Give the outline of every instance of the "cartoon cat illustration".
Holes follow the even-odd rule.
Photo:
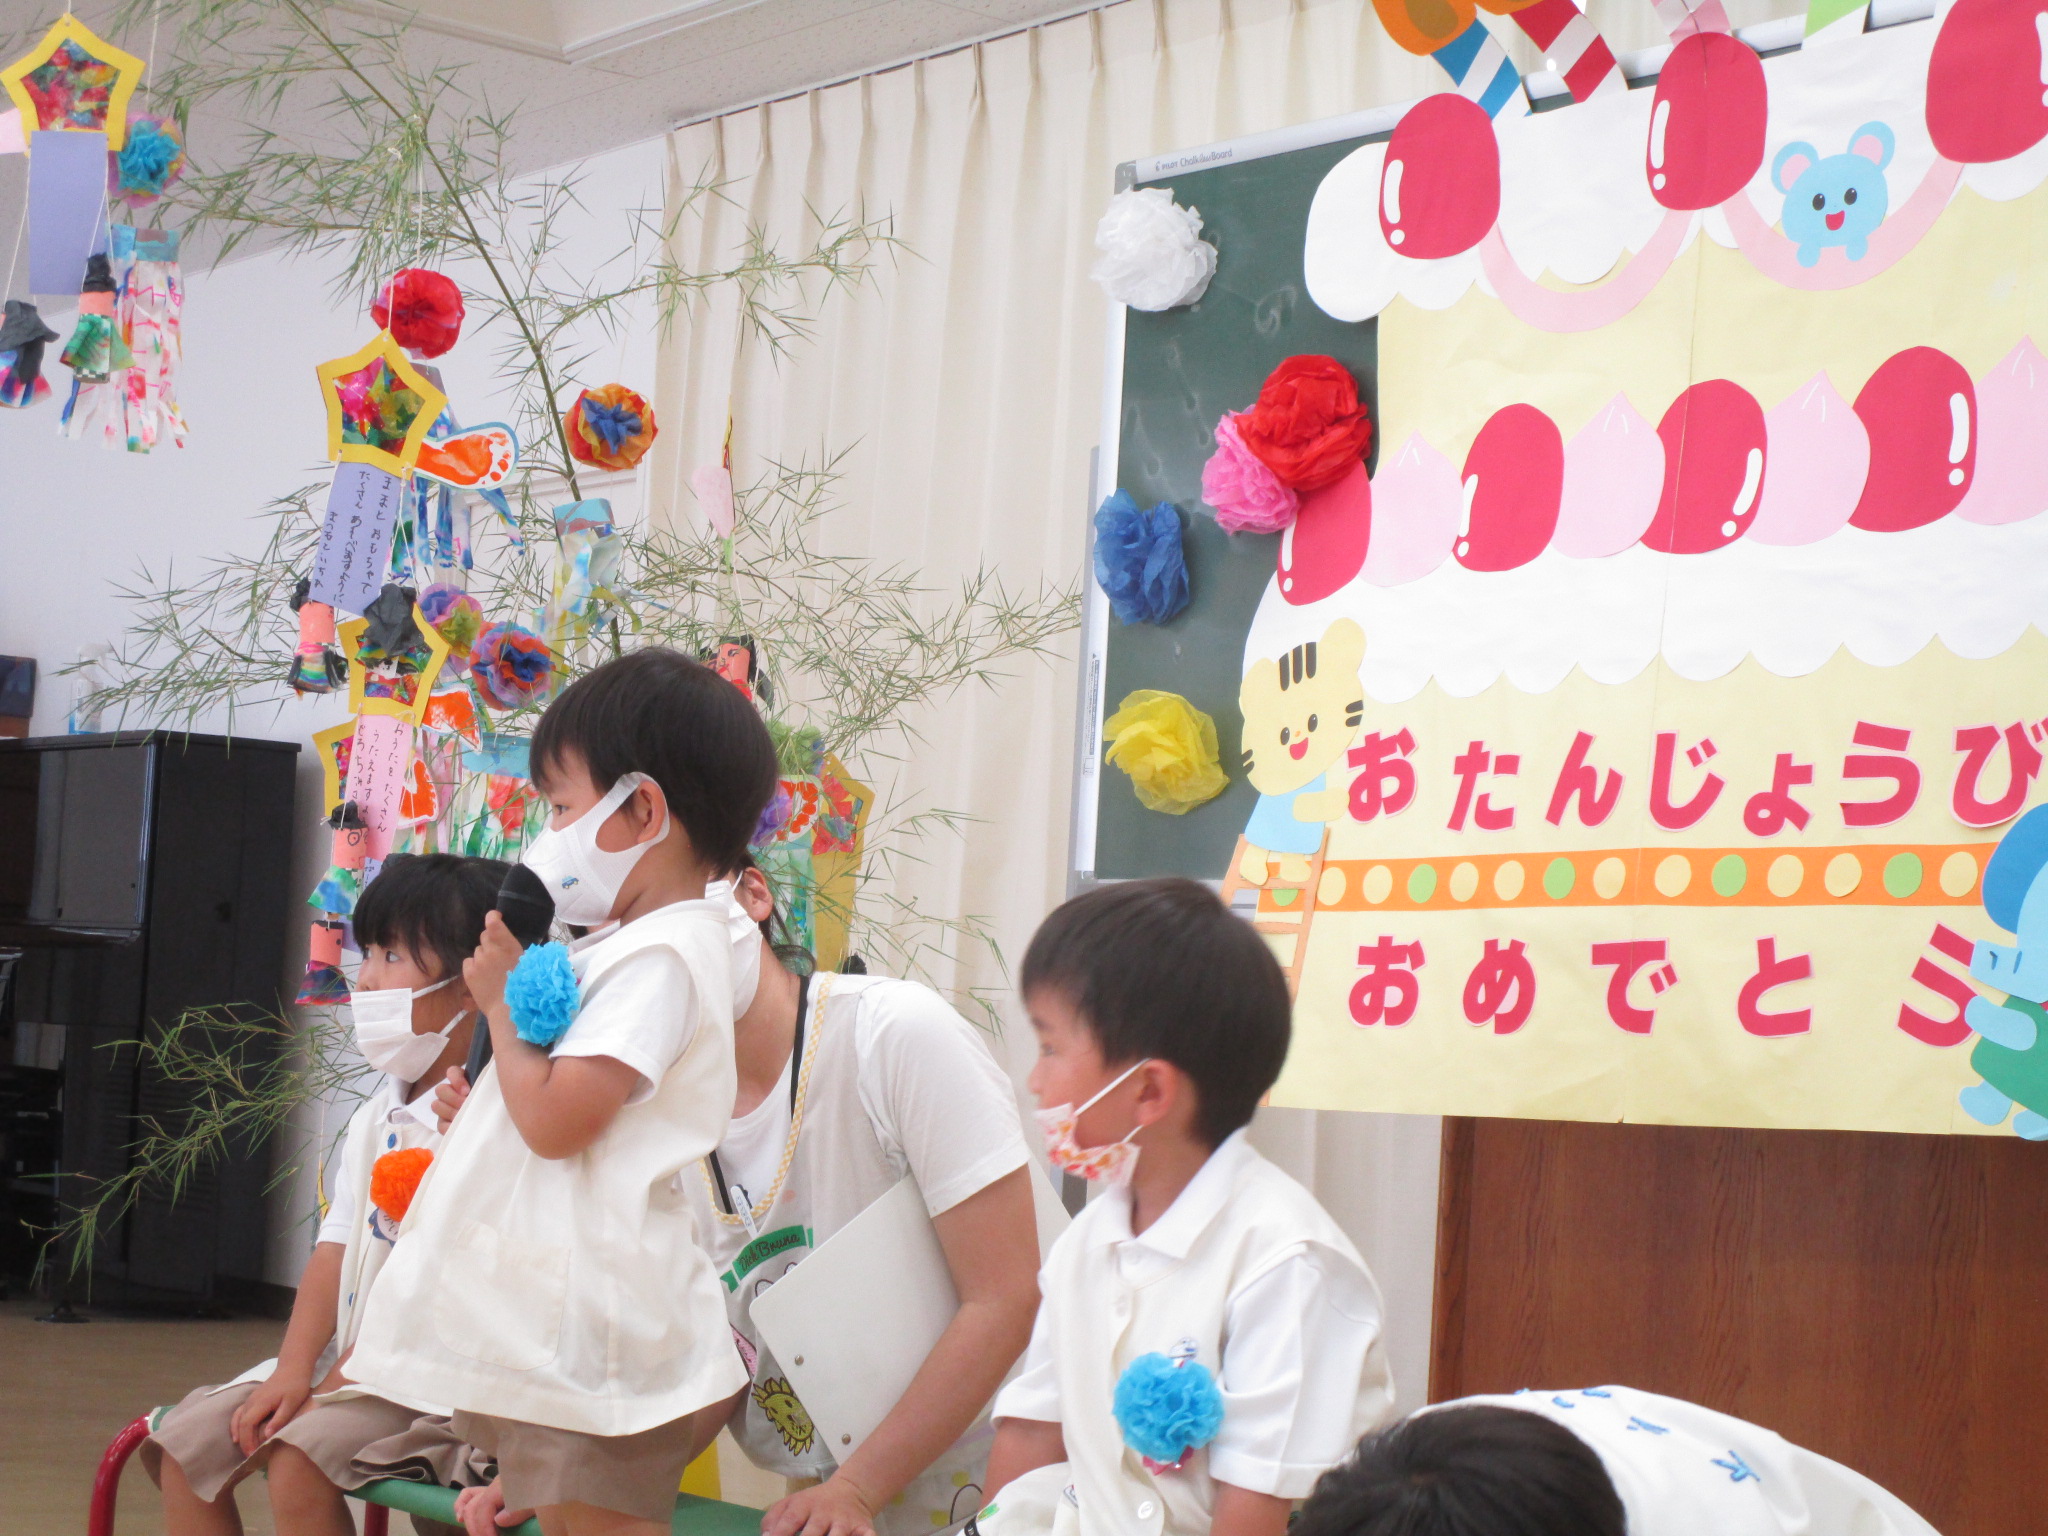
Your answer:
[[[1890,194],[1884,172],[1894,156],[1895,142],[1892,130],[1883,122],[1864,123],[1851,136],[1847,153],[1823,158],[1812,144],[1800,140],[1782,148],[1773,163],[1772,184],[1786,196],[1780,223],[1786,236],[1798,245],[1797,258],[1802,266],[1814,267],[1825,247],[1840,245],[1851,262],[1865,257],[1869,238],[1886,216]]]
[[[1261,659],[1244,674],[1239,699],[1243,721],[1243,767],[1261,797],[1244,832],[1248,846],[1239,873],[1247,883],[1263,887],[1272,873],[1285,883],[1307,881],[1311,859],[1321,846],[1326,823],[1343,813],[1346,792],[1328,786],[1328,771],[1340,762],[1362,719],[1364,704],[1358,673],[1367,648],[1364,633],[1355,621],[1340,618],[1317,640],[1295,646],[1278,659]]]

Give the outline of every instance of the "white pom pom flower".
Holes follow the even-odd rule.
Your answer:
[[[1198,209],[1179,207],[1164,187],[1120,191],[1112,199],[1096,230],[1095,243],[1101,254],[1090,273],[1112,300],[1143,311],[1161,311],[1196,302],[1203,294],[1216,270],[1217,248],[1200,238],[1202,223]]]

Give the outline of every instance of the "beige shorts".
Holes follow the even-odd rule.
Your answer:
[[[166,1455],[176,1461],[196,1495],[211,1502],[242,1475],[262,1464],[276,1443],[295,1445],[337,1487],[348,1490],[385,1477],[460,1488],[488,1483],[494,1474],[489,1458],[455,1436],[447,1418],[425,1415],[366,1393],[329,1401],[313,1400],[253,1456],[245,1458],[228,1433],[233,1413],[256,1391],[256,1382],[220,1388],[199,1387],[173,1408],[138,1451],[151,1480],[161,1483],[160,1466]]]
[[[507,1508],[540,1508],[569,1503],[585,1504],[669,1527],[688,1458],[692,1423],[691,1415],[631,1436],[602,1436],[457,1411],[452,1425],[455,1435],[496,1458]]]

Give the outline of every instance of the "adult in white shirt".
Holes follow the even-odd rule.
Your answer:
[[[747,1389],[698,1417],[698,1452],[725,1426],[754,1463],[802,1485],[764,1512],[763,1536],[926,1536],[969,1519],[983,1500],[991,1398],[1028,1343],[1038,1302],[1039,1250],[1029,1160],[1015,1090],[979,1033],[936,993],[918,983],[867,975],[799,974],[767,942],[775,905],[763,875],[749,867],[731,887],[738,1086],[732,1121],[714,1153],[679,1176],[705,1249],[723,1284],[733,1336],[751,1377]],[[752,1303],[795,1265],[907,1176],[916,1181],[961,1304],[900,1400],[843,1464],[837,1461],[752,1321]],[[485,1536],[503,1505],[481,1489],[462,1504],[467,1528]],[[460,1099],[459,1087],[443,1091],[444,1106]]]

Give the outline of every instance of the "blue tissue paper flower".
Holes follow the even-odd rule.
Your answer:
[[[1183,552],[1180,514],[1174,504],[1162,503],[1142,512],[1128,492],[1120,490],[1103,502],[1095,515],[1094,572],[1121,623],[1161,623],[1185,608],[1190,593]]]
[[[505,993],[506,1006],[520,1039],[542,1047],[552,1046],[570,1028],[580,1005],[579,987],[565,946],[552,942],[528,947],[506,980]]]
[[[182,155],[182,148],[175,138],[162,132],[155,123],[144,120],[133,124],[117,160],[120,188],[127,193],[155,196],[163,192],[170,173]]]
[[[1127,1444],[1156,1463],[1171,1465],[1216,1437],[1224,1417],[1224,1401],[1209,1369],[1193,1361],[1177,1366],[1167,1356],[1155,1352],[1136,1357],[1120,1376],[1114,1392],[1113,1412]]]

